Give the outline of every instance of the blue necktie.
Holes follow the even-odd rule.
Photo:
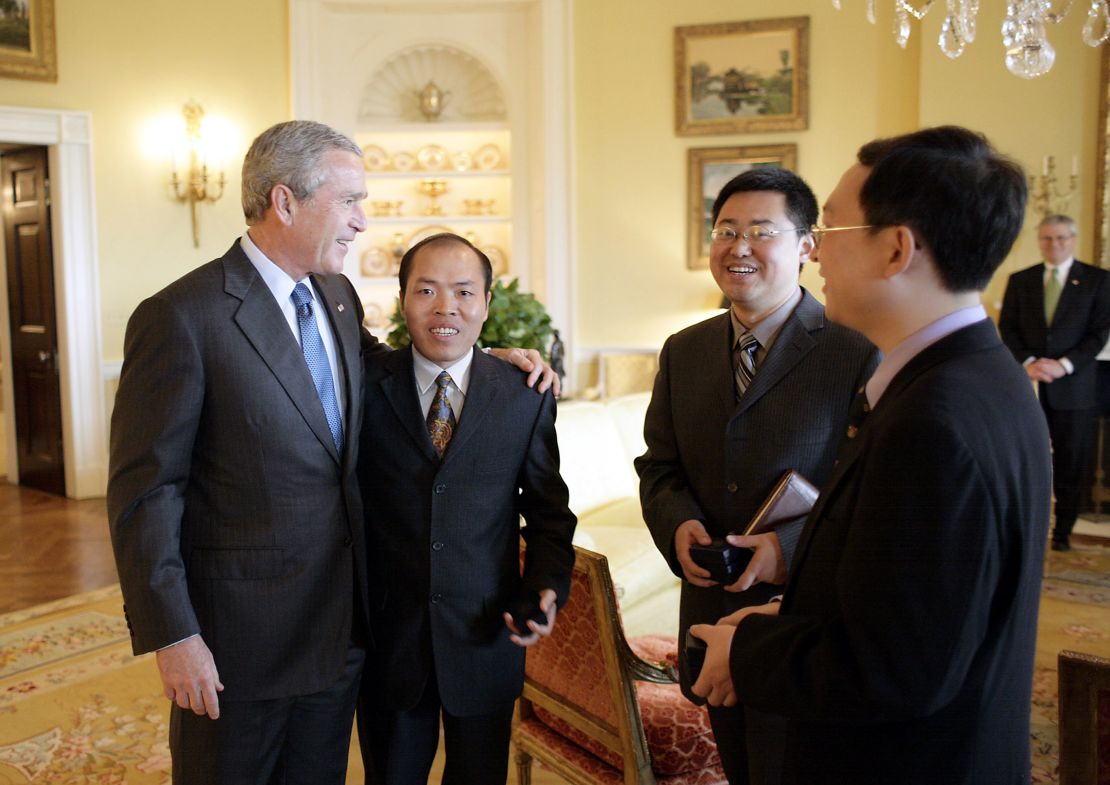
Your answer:
[[[342,421],[335,392],[333,376],[327,355],[313,312],[312,297],[305,283],[296,284],[291,296],[295,307],[299,325],[303,354],[319,396],[337,450],[342,454],[343,438]]]

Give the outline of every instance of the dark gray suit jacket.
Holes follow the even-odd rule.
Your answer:
[[[431,445],[416,388],[411,349],[370,357],[367,361],[362,455],[359,471],[365,505],[372,574],[372,624],[377,645],[370,668],[382,690],[384,706],[394,710],[410,709],[422,695],[426,679],[434,666],[442,705],[455,716],[485,715],[512,703],[522,688],[525,651],[511,642],[501,614],[518,592],[555,589],[560,603],[566,599],[574,557],[571,541],[577,520],[568,507],[568,491],[559,473],[559,456],[555,430],[555,401],[550,391],[541,396],[526,386],[523,374],[509,364],[475,350],[465,406],[442,462]],[[521,535],[528,545],[522,576],[519,551]]]
[[[359,594],[365,610],[364,532],[355,471],[362,397],[360,302],[344,277],[312,277],[332,323],[346,403],[344,455],[338,455],[300,346],[266,285],[236,242],[223,257],[196,269],[139,305],[127,327],[124,362],[112,419],[108,505],[109,523],[135,653],[150,652],[200,632],[212,652],[225,690],[220,700],[259,700],[320,691],[336,682],[345,661]]]
[[[670,336],[661,352],[660,367],[645,422],[646,453],[636,460],[644,517],[658,547],[677,576],[683,577],[673,546],[675,529],[687,519],[701,520],[712,537],[742,530],[786,469],[796,469],[818,486],[829,474],[855,392],[868,380],[877,363],[877,350],[857,332],[826,321],[823,306],[803,290],[803,298],[785,324],[747,391],[738,404],[734,392],[730,318],[727,312]],[[741,593],[729,593],[718,587],[700,588],[683,581],[681,592],[680,641],[691,624],[712,622],[740,608],[765,602],[782,588],[761,584]],[[778,532],[788,564],[801,523]],[[684,689],[688,690],[684,657],[681,658]]]
[[[1029,716],[1040,585],[1049,513],[1050,473],[1047,429],[1027,379],[1001,343],[991,322],[984,320],[945,337],[916,356],[896,376],[853,440],[846,441],[800,539],[779,617],[752,615],[741,623],[731,646],[731,670],[739,699],[747,705],[788,717],[785,784],[1026,785],[1030,778]]]
[[[1110,276],[1106,271],[1074,260],[1062,290],[1052,322],[1047,325],[1044,304],[1044,263],[1013,273],[1008,282],[999,319],[999,330],[1004,342],[1019,363],[1030,357],[1066,358],[1074,365],[1074,372],[1050,383],[1038,385],[1040,398],[1053,410],[1095,409],[1097,372],[1095,359],[1106,343],[1110,330]]]

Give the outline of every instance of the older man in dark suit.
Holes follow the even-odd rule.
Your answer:
[[[568,508],[568,490],[560,476],[553,396],[531,393],[517,371],[474,348],[488,313],[492,270],[488,258],[463,238],[443,233],[420,242],[405,254],[400,266],[401,305],[412,342],[411,349],[368,358],[360,477],[365,500],[369,550],[376,569],[371,582],[372,625],[377,645],[366,671],[359,711],[360,736],[369,782],[391,785],[425,784],[443,727],[446,750],[445,785],[503,785],[506,778],[513,706],[523,684],[524,648],[552,630],[558,602],[566,599],[574,557],[571,541],[577,520]],[[538,619],[511,618],[504,613],[519,599],[538,605]],[[521,573],[520,537],[528,544]]]
[[[866,144],[825,204],[818,252],[830,319],[856,327],[884,352],[884,360],[868,382],[833,471],[805,525],[782,603],[741,610],[722,625],[693,628],[710,646],[695,692],[723,706],[739,701],[788,717],[784,782],[866,785],[1023,785],[1030,781],[1029,718],[1037,611],[1050,499],[1048,433],[1026,376],[1009,354],[980,303],[980,293],[1009,250],[1025,217],[1026,179],[1020,167],[996,153],[983,136],[962,128],[942,127]]]
[[[1110,336],[1110,274],[1074,259],[1077,231],[1074,220],[1064,215],[1048,215],[1038,225],[1038,241],[1045,262],[1015,273],[1009,279],[998,324],[1004,342],[1038,387],[1040,404],[1046,416],[1052,443],[1053,481],[1056,499],[1052,549],[1065,551],[1070,549],[1070,535],[1078,515],[1095,422],[1097,367],[1096,357]]]
[[[827,477],[857,389],[868,379],[877,361],[875,349],[858,333],[826,321],[823,307],[799,285],[799,270],[814,246],[809,227],[817,220],[817,202],[811,190],[797,174],[777,168],[759,168],[740,174],[723,187],[714,204],[710,266],[714,278],[731,305],[729,311],[673,335],[665,343],[645,426],[647,452],[637,460],[644,517],[660,550],[682,581],[679,640],[691,624],[712,623],[744,606],[763,603],[780,590],[802,521],[781,527],[775,534],[730,538],[735,545],[757,549],[750,569],[729,586],[718,585],[690,557],[690,547],[742,530],[784,472],[793,468],[817,484]],[[780,735],[772,730],[773,719],[746,717],[742,708],[710,708],[710,716],[729,783],[775,783],[781,760]],[[690,679],[682,656],[683,686],[689,696]]]
[[[350,139],[320,123],[297,121],[277,124],[255,139],[243,164],[243,206],[249,230],[220,258],[202,266],[140,304],[128,324],[123,368],[113,414],[108,499],[109,522],[135,653],[155,651],[165,694],[172,702],[170,733],[174,783],[343,783],[355,700],[368,637],[364,527],[355,471],[363,394],[361,354],[385,349],[359,329],[362,310],[353,286],[341,274],[348,247],[367,224],[360,204],[366,195],[360,149]]]

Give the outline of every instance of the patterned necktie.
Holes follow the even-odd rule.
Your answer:
[[[437,377],[435,381],[437,389],[427,415],[426,423],[429,435],[438,455],[441,459],[452,437],[456,422],[447,392],[452,380],[447,371],[442,371]]]
[[[758,341],[752,333],[745,332],[740,336],[735,373],[735,380],[738,397],[742,397],[750,385],[755,373],[755,355],[760,345]]]
[[[343,442],[343,433],[342,420],[335,391],[333,375],[324,345],[319,332],[312,305],[312,297],[305,283],[297,283],[292,293],[291,298],[295,306],[300,331],[302,350],[323,408],[337,451],[342,452]]]
[[[1057,268],[1050,268],[1050,274],[1045,286],[1045,305],[1046,323],[1051,324],[1061,294],[1062,288],[1061,283],[1058,277],[1059,271]]]

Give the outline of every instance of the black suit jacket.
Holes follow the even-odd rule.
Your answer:
[[[713,537],[742,529],[786,470],[794,468],[818,485],[829,475],[855,392],[870,376],[877,362],[877,350],[859,333],[826,321],[823,307],[806,292],[788,319],[741,401],[735,401],[730,317],[727,312],[672,335],[662,348],[659,371],[645,421],[647,452],[636,460],[644,517],[657,545],[676,575],[683,576],[673,548],[674,532],[685,519],[701,520]],[[742,593],[729,593],[718,587],[700,588],[683,581],[681,592],[680,641],[691,624],[711,622],[744,606],[765,602],[782,588],[762,584]],[[779,534],[788,563],[802,525],[782,527]],[[682,656],[683,687],[689,687]]]
[[[731,648],[731,673],[741,702],[788,717],[785,783],[1025,785],[1029,780],[1029,713],[1040,582],[1049,513],[1050,475],[1047,429],[1025,374],[1015,363],[986,319],[950,335],[927,348],[898,373],[854,439],[845,442],[836,466],[805,526],[779,616],[753,616],[740,623]]]
[[[1020,363],[1030,357],[1067,358],[1074,367],[1074,372],[1048,384],[1039,384],[1039,396],[1050,408],[1063,410],[1092,409],[1096,406],[1096,357],[1105,345],[1110,334],[1110,276],[1103,270],[1075,260],[1070,269],[1051,324],[1046,324],[1044,304],[1044,264],[1039,264],[1010,275],[999,319],[999,330],[1006,345]]]
[[[474,350],[468,393],[454,435],[441,462],[431,444],[417,393],[411,349],[371,358],[367,365],[362,456],[359,472],[364,495],[369,547],[375,570],[372,625],[378,646],[371,669],[388,708],[401,711],[415,705],[434,666],[442,706],[457,716],[486,714],[510,704],[521,693],[525,651],[511,642],[501,615],[518,592],[554,588],[561,603],[567,596],[574,555],[571,541],[577,520],[568,507],[568,491],[559,473],[559,455],[554,426],[556,404],[550,392],[540,395],[526,386],[523,375],[513,366]],[[528,545],[521,577],[519,542],[522,535]]]
[[[312,277],[333,329],[346,401],[344,454],[338,454],[301,348],[267,286],[236,242],[224,256],[195,270],[138,305],[127,327],[124,361],[112,419],[108,505],[109,523],[135,653],[150,652],[200,632],[211,650],[225,690],[220,700],[268,699],[320,691],[333,684],[344,667],[358,595],[365,610],[365,547],[355,467],[361,419],[362,382],[360,340],[371,340],[360,331],[362,308],[346,277]]]

